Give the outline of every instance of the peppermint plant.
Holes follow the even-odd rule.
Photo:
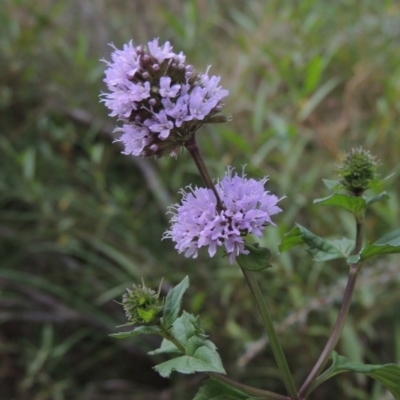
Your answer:
[[[259,246],[255,238],[261,238],[265,229],[274,224],[272,217],[283,210],[277,205],[284,196],[279,197],[266,190],[267,177],[257,180],[246,176],[244,166],[239,174],[234,166],[229,166],[223,179],[212,179],[196,142],[196,133],[205,124],[227,122],[230,118],[222,113],[223,100],[230,93],[220,86],[220,76],[209,76],[209,68],[203,73],[197,73],[192,65],[187,64],[184,53],[175,53],[169,42],[160,45],[156,38],[144,46],[134,46],[131,41],[118,50],[114,45],[110,61],[103,60],[107,66],[104,79],[109,91],[100,95],[111,115],[121,122],[115,130],[119,135],[115,141],[123,143],[123,154],[134,156],[159,158],[165,156],[177,158],[181,150],[188,150],[203,180],[204,187],[188,186],[180,191],[182,201],[169,207],[170,225],[161,239],[172,239],[177,251],[187,257],[196,258],[199,252],[207,250],[210,257],[214,257],[220,246],[231,264],[237,263],[243,273],[264,325],[287,393],[281,394],[245,385],[228,378],[216,347],[203,330],[198,317],[181,310],[182,298],[189,285],[189,278],[185,277],[179,284],[170,290],[165,299],[160,298],[160,293],[143,285],[135,285],[124,294],[122,301],[128,320],[127,326],[134,326],[133,330],[112,334],[116,338],[121,339],[146,334],[160,335],[163,339],[159,348],[151,354],[169,353],[170,359],[154,367],[163,377],[169,377],[173,371],[188,374],[203,372],[210,376],[193,400],[224,399],[245,399],[306,400],[315,388],[334,376],[344,372],[364,373],[383,384],[396,399],[400,399],[400,367],[394,364],[374,365],[352,362],[334,351],[348,315],[357,277],[366,260],[380,255],[400,252],[400,229],[389,233],[373,243],[365,240],[364,216],[366,209],[388,197],[385,191],[372,198],[364,194],[367,190],[382,184],[377,174],[377,162],[371,154],[361,148],[351,150],[336,171],[339,179],[335,181],[324,181],[331,193],[328,197],[314,200],[315,205],[339,207],[349,212],[354,220],[356,235],[353,239],[329,240],[320,237],[298,224],[284,236],[280,245],[281,254],[297,245],[305,245],[310,256],[318,262],[344,258],[348,265],[349,275],[340,310],[328,341],[304,382],[294,382],[290,369],[268,310],[266,298],[260,290],[255,273],[271,266],[269,249]]]

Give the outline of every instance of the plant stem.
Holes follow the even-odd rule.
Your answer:
[[[306,398],[307,391],[309,387],[318,376],[326,364],[340,337],[340,335],[345,324],[351,303],[351,299],[356,281],[357,273],[357,266],[351,265],[350,273],[344,294],[342,304],[335,324],[327,343],[314,367],[299,391],[299,395],[301,399]]]
[[[224,207],[219,195],[211,178],[209,174],[206,166],[201,155],[195,139],[195,133],[193,133],[190,139],[185,142],[185,146],[188,150],[195,162],[197,167],[206,187],[212,190],[215,195],[217,200],[217,204],[218,208],[222,210]]]
[[[299,395],[300,399],[306,399],[310,392],[309,389],[312,384],[319,375],[328,361],[340,338],[341,333],[345,324],[349,311],[351,305],[351,301],[357,277],[360,267],[360,263],[350,264],[350,271],[347,283],[343,297],[342,304],[336,321],[331,334],[318,360],[304,383],[299,391]],[[356,218],[356,234],[355,247],[352,254],[358,254],[361,249],[362,243],[362,236],[363,216]]]
[[[241,269],[249,286],[254,299],[262,318],[266,330],[268,335],[273,353],[286,388],[291,400],[297,400],[298,398],[297,391],[290,371],[284,354],[272,321],[267,308],[259,286],[252,272],[243,268]]]
[[[291,399],[297,400],[298,398],[296,389],[282,349],[279,342],[271,319],[269,315],[260,290],[256,281],[250,271],[242,269],[263,319],[266,329],[270,339],[271,345],[286,387]],[[217,202],[217,208],[221,210],[225,208],[216,189],[201,155],[195,139],[195,134],[193,133],[189,140],[185,141],[185,145],[194,160],[206,187],[212,190],[215,195]],[[247,393],[261,396],[266,399],[277,400],[289,399],[289,398],[275,393],[254,388],[232,381],[230,379],[217,374],[212,374],[214,378],[227,382],[232,386],[245,390],[247,387]],[[252,393],[248,392],[250,389]]]
[[[213,378],[227,384],[244,392],[250,395],[260,397],[266,400],[290,400],[290,398],[276,393],[256,388],[237,382],[223,375],[211,372],[207,373]]]

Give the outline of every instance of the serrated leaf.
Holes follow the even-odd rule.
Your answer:
[[[198,320],[199,318],[192,315],[184,311],[182,315],[178,318],[176,320],[170,330],[173,336],[186,348],[188,340],[192,337],[196,335],[201,336],[204,340],[208,337],[204,333],[203,329],[201,328]],[[178,349],[173,343],[166,339],[164,339],[161,344],[160,348],[148,353],[148,354],[171,353],[181,353]]]
[[[340,373],[347,372],[363,373],[378,381],[390,391],[396,400],[400,400],[400,366],[393,364],[378,365],[366,364],[351,361],[345,357],[339,355],[335,352],[332,353],[332,364],[330,368],[317,379],[311,387],[309,393],[325,381]]]
[[[193,400],[251,400],[255,398],[244,393],[228,385],[214,379],[208,379],[203,385],[198,392]]]
[[[165,302],[163,313],[162,323],[165,329],[169,329],[177,318],[180,311],[182,297],[185,292],[189,286],[189,279],[187,275],[182,281],[168,292]]]
[[[208,357],[204,357],[207,359],[202,361],[204,354],[200,353],[194,357],[188,356],[180,356],[164,362],[155,366],[154,368],[162,377],[167,378],[170,376],[173,371],[179,372],[182,374],[193,374],[196,372],[215,372],[225,374],[225,370],[220,368],[209,362]]]
[[[343,258],[343,254],[330,242],[318,237],[321,240],[314,240],[311,246],[306,249],[308,253],[310,253],[313,257],[313,261],[320,262],[332,260],[340,258]]]
[[[344,237],[341,239],[337,239],[330,241],[331,244],[338,249],[338,250],[343,256],[344,257],[349,257],[354,248],[355,244],[355,241]]]
[[[264,247],[259,247],[259,244],[257,243],[254,244],[245,242],[244,246],[246,250],[248,250],[250,254],[241,254],[235,258],[240,267],[251,271],[259,271],[271,267],[270,260],[271,254],[270,250]]]
[[[367,206],[369,206],[375,203],[384,199],[389,199],[389,196],[386,191],[384,191],[378,195],[371,198],[364,197],[366,201]]]
[[[292,230],[285,234],[279,246],[279,251],[282,253],[290,249],[291,248],[301,244],[305,243],[302,237],[302,233],[299,227],[300,226],[295,226]]]
[[[133,337],[142,334],[159,334],[163,331],[157,326],[140,326],[129,332],[121,332],[113,334],[108,335],[117,339],[124,339],[129,337]]]
[[[383,236],[374,243],[376,245],[385,245],[396,246],[400,246],[400,229],[393,231]]]
[[[340,240],[330,241],[325,240],[309,231],[309,230],[298,224],[295,225],[297,226],[284,236],[283,240],[279,247],[280,251],[283,252],[299,244],[307,244],[308,246],[306,250],[312,255],[314,260],[319,262],[331,260],[339,258],[344,258],[348,256],[348,248],[351,241],[345,238]]]
[[[188,374],[196,372],[203,372],[208,371],[221,373],[225,373],[220,357],[214,344],[209,340],[199,325],[198,318],[185,312],[180,317],[176,319],[170,331],[185,349],[185,354],[158,365],[155,368],[162,376],[167,377],[175,370],[179,372]],[[178,350],[172,343],[165,341],[158,350],[152,353],[169,352],[175,352]]]
[[[149,355],[154,355],[164,353],[180,353],[179,349],[170,341],[164,338],[159,348],[153,351],[148,352]]]
[[[361,253],[361,259],[365,260],[371,257],[382,254],[392,254],[400,252],[400,229],[395,231],[394,231],[387,234],[382,237],[373,244],[369,243],[362,249]]]
[[[172,327],[172,332],[177,339],[185,346],[188,340],[194,335],[198,335],[204,338],[207,338],[207,335],[204,334],[204,330],[200,327],[199,320],[199,316],[195,317],[191,314],[184,311],[182,315],[175,321]]]
[[[315,199],[313,202],[314,204],[329,205],[341,208],[351,212],[356,215],[358,215],[365,209],[367,205],[365,199],[362,197],[353,196],[344,194],[334,193],[333,195],[323,198],[319,199]]]

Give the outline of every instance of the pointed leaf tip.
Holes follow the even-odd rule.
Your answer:
[[[159,334],[161,333],[161,329],[157,326],[153,325],[155,326],[141,326],[137,327],[133,330],[128,332],[121,332],[108,335],[110,336],[117,339],[123,339],[137,336],[141,334]]]
[[[181,303],[183,295],[189,286],[189,279],[187,275],[181,282],[169,291],[166,298],[164,307],[163,314],[162,322],[165,329],[169,329],[177,318],[179,314],[181,306]]]
[[[323,198],[313,200],[313,204],[329,205],[341,208],[351,212],[356,215],[362,212],[367,206],[367,202],[363,197],[359,197],[345,194],[334,193],[333,195]]]
[[[314,260],[318,262],[331,260],[341,258],[345,258],[350,254],[353,242],[348,239],[344,238],[337,240],[328,241],[321,238],[299,224],[296,224],[295,228],[285,235],[279,247],[280,251],[283,252],[299,244],[307,244],[308,246],[307,251],[312,255]]]
[[[389,233],[385,235],[372,244],[368,243],[361,251],[361,259],[364,260],[377,255],[388,254],[394,254],[400,252],[400,229]]]

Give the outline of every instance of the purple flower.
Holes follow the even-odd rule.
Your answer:
[[[118,86],[129,84],[130,80],[135,74],[139,68],[139,60],[137,52],[133,46],[132,39],[129,43],[124,45],[122,50],[118,50],[113,44],[111,45],[115,50],[112,54],[112,63],[102,59],[109,67],[105,72],[106,77],[104,81],[110,89],[110,91],[112,87],[120,87]]]
[[[193,118],[197,120],[202,120],[210,113],[211,109],[215,108],[218,102],[214,100],[211,101],[206,99],[206,89],[199,87],[195,87],[190,95],[189,106],[190,113]]]
[[[192,120],[194,118],[190,115],[188,115],[188,108],[189,96],[186,95],[177,99],[176,105],[172,108],[171,108],[167,104],[166,111],[167,114],[175,119],[175,126],[179,128],[180,127],[181,127],[183,122]]]
[[[186,257],[197,257],[199,248],[207,246],[210,257],[214,256],[218,246],[224,247],[231,264],[240,253],[245,254],[249,252],[245,250],[243,237],[250,233],[260,238],[264,229],[267,225],[276,225],[271,221],[271,216],[283,211],[276,205],[280,199],[266,191],[264,186],[267,181],[266,177],[258,181],[253,179],[247,179],[243,171],[242,176],[233,173],[233,168],[228,167],[225,177],[215,185],[224,206],[222,210],[218,208],[216,199],[212,189],[198,188],[193,189],[189,186],[189,192],[181,188],[182,204],[175,204],[170,207],[170,211],[173,215],[171,219],[171,229],[164,233],[163,238],[170,238],[176,243],[175,247],[179,253],[184,252]]]
[[[166,59],[170,59],[176,57],[180,58],[179,57],[179,56],[172,52],[172,46],[171,46],[169,41],[165,42],[165,43],[161,48],[158,44],[158,38],[148,43],[148,48],[151,55],[160,63],[161,63]]]
[[[166,139],[169,135],[170,134],[170,130],[173,129],[174,125],[172,122],[167,119],[167,116],[164,110],[162,110],[159,112],[160,113],[155,115],[156,121],[155,119],[154,123],[149,124],[149,129],[153,132],[159,133],[158,137],[162,140]]]
[[[161,77],[160,80],[160,93],[161,97],[176,97],[177,94],[180,89],[180,85],[174,85],[170,87],[171,82],[171,78],[169,77]]]
[[[223,98],[229,95],[229,91],[218,86],[220,79],[220,77],[216,76],[211,76],[211,79],[208,75],[208,71],[207,69],[207,73],[200,76],[200,80],[202,85],[206,90],[207,95],[209,99],[213,99],[219,101]]]
[[[203,124],[214,122],[223,122],[228,119],[220,114],[222,107],[222,99],[227,96],[228,92],[219,86],[220,77],[214,76],[209,76],[207,71],[203,74],[196,74],[192,65],[186,64],[186,57],[182,52],[175,54],[169,42],[159,45],[158,39],[154,39],[145,46],[133,46],[132,41],[124,45],[121,50],[112,45],[114,50],[111,55],[111,61],[104,61],[107,66],[104,80],[110,92],[101,94],[102,100],[110,111],[110,116],[116,117],[123,122],[123,127],[114,131],[123,133],[119,140],[127,146],[123,153],[146,157],[159,157],[166,154],[176,157],[179,149]],[[146,131],[145,140],[140,136]]]
[[[129,155],[130,154],[136,156],[140,155],[140,154],[143,149],[149,142],[150,132],[146,127],[138,127],[134,125],[125,124],[120,128],[116,128],[115,131],[120,131],[124,133],[121,136],[117,141],[124,143],[125,148],[123,154]]]

